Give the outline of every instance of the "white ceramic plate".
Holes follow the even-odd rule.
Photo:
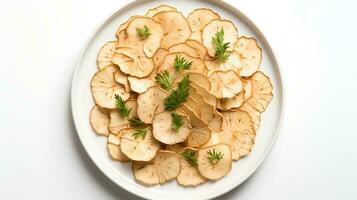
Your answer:
[[[138,0],[136,1],[131,1],[125,6],[117,10],[114,14],[101,24],[99,28],[92,35],[82,50],[78,60],[73,79],[71,95],[73,117],[79,137],[86,151],[93,161],[103,173],[115,183],[130,192],[142,197],[152,199],[183,199],[187,200],[192,199],[204,199],[213,198],[223,194],[236,187],[246,180],[260,165],[267,155],[274,144],[277,137],[282,117],[283,109],[283,93],[282,82],[279,68],[273,52],[270,46],[263,35],[253,23],[237,9],[230,5],[221,1],[215,0],[172,0],[156,0],[148,1]],[[120,24],[127,20],[130,16],[140,14],[144,15],[149,8],[154,7],[163,3],[172,5],[185,14],[196,8],[203,7],[210,8],[220,14],[222,18],[231,19],[238,28],[239,35],[251,36],[256,38],[263,49],[263,58],[261,70],[270,77],[274,88],[273,92],[274,97],[267,109],[263,114],[261,124],[256,137],[256,143],[251,154],[244,158],[234,163],[231,172],[225,177],[216,182],[209,182],[194,188],[185,188],[172,181],[161,186],[145,187],[139,184],[134,180],[130,164],[125,164],[112,160],[109,156],[106,147],[106,138],[96,135],[91,128],[89,121],[89,113],[94,104],[91,94],[90,87],[90,81],[93,75],[97,71],[96,62],[96,56],[99,49],[105,42],[115,39],[115,34],[116,30]]]

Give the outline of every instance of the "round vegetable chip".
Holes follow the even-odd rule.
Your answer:
[[[258,46],[257,41],[253,38],[248,38],[243,36],[238,39],[238,40],[235,46],[235,50],[239,55],[242,68],[240,75],[244,77],[248,77],[250,76],[258,70],[262,60],[262,51],[261,47]]]
[[[217,59],[209,59],[205,61],[205,63],[207,67],[208,72],[208,76],[217,71],[227,71],[232,70],[238,73],[239,74],[241,70],[240,58],[239,57],[238,53],[234,52],[231,52],[228,58],[225,62],[219,62],[219,60]]]
[[[124,154],[122,152],[120,148],[120,138],[118,137],[122,136],[120,134],[118,135],[110,134],[109,133],[107,146],[109,154],[110,155],[112,159],[117,160],[124,162],[130,161],[129,160],[129,158]]]
[[[140,78],[146,77],[147,76],[153,71],[155,67],[153,62],[152,59],[148,58],[144,55],[141,55],[136,52],[134,48],[128,47],[118,47],[116,50],[114,55],[112,59],[112,63],[118,65],[121,71],[126,74]]]
[[[214,116],[214,118],[210,121],[209,121],[208,125],[209,129],[211,129],[213,131],[217,132],[221,131],[222,126],[222,122],[223,118],[221,113],[217,111],[215,111]]]
[[[179,174],[176,179],[179,184],[185,186],[195,186],[203,183],[207,181],[207,179],[201,175],[198,171],[197,166],[197,154],[195,149],[191,148],[185,148],[177,153],[180,161],[181,170]]]
[[[253,122],[248,114],[243,111],[238,110],[234,111],[227,111],[222,113],[223,119],[222,130],[226,130],[222,134],[232,134],[227,136],[230,138],[225,140],[226,142],[230,142],[232,153],[232,158],[237,161],[241,157],[249,154],[254,144],[254,140],[256,135],[256,133],[254,129]],[[226,135],[223,137],[227,137]],[[231,140],[231,136],[233,136],[232,138]]]
[[[257,131],[260,125],[261,118],[260,117],[260,112],[253,107],[249,104],[248,103],[244,103],[239,109],[248,113],[248,114],[251,118],[254,124],[254,128],[256,132]]]
[[[163,35],[163,31],[161,27],[161,24],[148,17],[137,17],[129,23],[128,28],[127,26],[126,32],[130,46],[134,48],[143,49],[144,52],[147,57],[152,57],[160,46],[160,43]]]
[[[175,77],[179,77],[183,78],[185,76],[182,76],[182,71],[187,72],[195,72],[199,74],[206,74],[207,70],[205,65],[203,61],[199,58],[190,56],[185,53],[171,53],[167,55],[166,55],[164,60],[160,67],[159,66],[158,72],[161,72],[165,70],[169,71],[172,76]],[[177,71],[176,66],[181,67],[186,64],[182,64],[183,62],[186,63],[190,63],[192,64],[187,64],[185,65],[189,65],[189,69],[185,70],[186,69],[178,68],[182,70],[181,71]],[[191,81],[191,76],[190,79]]]
[[[166,55],[169,54],[169,51],[163,48],[159,48],[156,52],[153,57],[153,61],[156,67],[162,66],[161,65],[163,62]]]
[[[191,109],[195,111],[195,113],[207,123],[213,119],[214,118],[214,114],[215,108],[211,105],[206,102],[201,95],[197,94],[195,89],[191,87],[190,88],[189,93],[190,95],[184,104],[191,108]]]
[[[147,185],[151,185],[162,184],[171,180],[177,177],[180,172],[180,162],[178,158],[174,152],[160,150],[157,154],[153,161],[147,162],[133,162],[132,168],[133,170],[135,179],[142,183]]]
[[[221,102],[222,110],[229,110],[234,108],[238,108],[243,104],[244,100],[244,92],[240,92],[240,93],[231,98],[225,98],[221,99]]]
[[[114,53],[116,46],[116,41],[109,41],[101,48],[97,56],[97,67],[100,69],[102,69],[107,66],[112,65],[112,64],[111,60],[114,54]]]
[[[128,81],[128,77],[119,70],[115,70],[117,71],[114,74],[114,78],[116,82],[122,84],[124,87],[126,92],[129,93],[131,91],[130,86]]]
[[[157,152],[160,148],[160,143],[156,140],[154,138],[152,134],[152,128],[150,127],[145,127],[147,128],[128,129],[122,130],[123,134],[120,138],[121,150],[126,156],[132,160],[137,161],[149,161],[153,158],[154,158]]]
[[[217,102],[217,101],[216,97],[207,90],[204,88],[200,86],[194,82],[191,82],[190,86],[195,89],[196,93],[200,95],[204,100],[206,102],[215,108],[216,108]]]
[[[220,16],[216,13],[209,9],[205,8],[198,8],[200,9],[196,9],[188,15],[187,20],[191,28],[192,32],[192,34],[190,38],[197,41],[202,42],[202,38],[201,37],[203,28],[210,22],[213,20],[218,19],[220,19]]]
[[[229,146],[225,144],[217,144],[219,145],[215,145],[203,148],[198,151],[198,169],[201,175],[209,179],[213,180],[217,180],[223,177],[229,173],[231,169],[232,165],[232,157],[231,150]]]
[[[210,92],[216,96],[218,98],[231,98],[235,96],[237,94],[242,91],[243,83],[238,74],[234,71],[230,70],[230,71],[223,72],[225,71],[217,71],[213,73],[212,74],[209,78],[210,84],[211,82],[211,87]]]
[[[162,39],[161,44],[162,47],[167,49],[173,45],[176,44],[183,43],[189,38],[191,34],[191,30],[185,18],[182,14],[182,13],[175,11],[163,11],[153,16],[154,20],[159,22],[162,26],[164,35]]]
[[[185,53],[190,56],[193,57],[200,57],[200,56],[196,50],[192,47],[185,43],[180,43],[182,44],[176,44],[172,46],[168,49],[170,53],[176,53],[181,52]]]
[[[124,101],[128,99],[130,96],[130,94],[125,92],[125,87],[115,81],[114,76],[115,72],[119,69],[113,66],[108,66],[101,70],[96,73],[93,77],[91,81],[91,89],[93,97],[97,105],[103,108],[113,109],[116,108],[115,101],[115,95],[118,95],[122,97]]]
[[[201,148],[210,147],[208,146],[216,145],[222,143],[223,143],[225,142],[222,142],[221,135],[221,131],[219,132],[213,132],[212,131],[211,136],[208,142],[204,144]]]
[[[107,136],[109,133],[108,125],[110,120],[108,114],[100,110],[101,109],[97,106],[94,106],[91,111],[90,114],[90,123],[94,131],[98,134]]]
[[[207,24],[204,28],[202,32],[202,39],[203,45],[207,48],[208,54],[212,57],[214,57],[216,53],[215,51],[215,47],[212,42],[212,38],[215,37],[216,33],[222,30],[222,28],[224,32],[223,41],[225,43],[229,43],[229,48],[227,48],[227,51],[232,51],[234,48],[234,44],[236,43],[238,36],[238,32],[236,28],[232,22],[228,20],[213,20]]]
[[[128,77],[128,80],[130,84],[131,90],[137,93],[141,94],[148,90],[148,88],[152,87],[156,85],[157,85],[155,81],[156,71],[155,69],[149,76],[144,78]]]
[[[165,145],[165,150],[170,151],[177,153],[179,152],[185,147],[183,143],[176,143],[178,144],[169,145]]]
[[[205,59],[207,56],[207,49],[199,42],[195,40],[190,39],[185,42],[185,43],[195,49],[199,55],[201,59]]]
[[[155,115],[153,122],[153,134],[155,138],[156,139],[161,142],[165,144],[175,144],[177,143],[184,142],[187,138],[190,132],[190,126],[188,117],[185,115],[179,114],[175,112],[172,113],[167,111],[165,111]]]
[[[116,32],[116,35],[118,39],[119,44],[120,43],[122,42],[121,39],[125,34],[125,38],[126,36],[125,28],[126,30],[130,22],[134,20],[135,18],[140,17],[139,15],[135,15],[133,16],[132,16],[125,22],[120,25]]]
[[[192,128],[189,136],[187,142],[187,146],[197,148],[202,146],[203,145],[208,142],[211,136],[211,131],[206,125],[204,126],[193,126],[193,128]]]
[[[162,5],[158,6],[154,8],[149,9],[145,15],[145,16],[152,17],[158,13],[160,12],[167,11],[176,11],[177,9],[171,6],[165,5]]]
[[[142,94],[139,95],[137,99],[138,105],[138,110],[137,110],[139,118],[144,122],[148,124],[151,124],[153,120],[156,113],[159,113],[164,111],[165,110],[163,102],[167,95],[167,93],[163,90],[158,87],[152,87]]]
[[[110,112],[110,119],[109,128],[110,132],[117,135],[121,130],[125,129],[130,127],[128,120],[128,118],[121,115],[118,111],[119,110],[114,110]],[[136,100],[132,99],[134,100],[127,100],[129,101],[125,102],[125,106],[131,110],[129,114],[129,118],[137,117],[137,104]]]
[[[270,102],[273,96],[272,91],[272,85],[268,76],[267,76],[260,71],[258,71],[250,77],[250,78],[252,85],[252,94],[251,98],[246,101],[248,103],[258,110],[259,112],[263,112],[266,108]]]
[[[207,124],[203,119],[199,117],[197,113],[195,113],[195,111],[186,105],[184,103],[180,108],[179,110],[183,112],[189,117],[190,123],[192,127],[198,127],[207,126]]]
[[[244,99],[245,101],[249,99],[252,95],[252,84],[250,80],[244,80],[243,83],[244,89],[243,87],[244,91]]]

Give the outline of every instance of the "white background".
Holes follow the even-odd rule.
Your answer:
[[[356,129],[357,97],[357,38],[357,4],[351,0],[257,0],[243,1],[229,0],[261,28],[275,49],[281,65],[286,91],[287,103],[284,121],[278,141],[268,158],[256,173],[243,185],[218,199],[234,199],[247,200],[273,199],[277,200],[294,199],[357,199],[357,133]],[[79,143],[71,117],[70,102],[70,87],[75,61],[83,44],[96,26],[125,1],[113,0],[90,1],[68,0],[0,0],[0,176],[0,199],[122,199],[137,199],[134,195],[128,193],[111,183],[91,162]]]

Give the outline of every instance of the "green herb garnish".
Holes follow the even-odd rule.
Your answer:
[[[187,98],[189,95],[189,88],[190,82],[189,75],[185,75],[183,79],[179,82],[176,90],[171,91],[170,95],[164,99],[164,102],[165,110],[171,111],[180,106],[181,103],[185,102]]]
[[[170,90],[172,87],[173,82],[173,78],[167,70],[164,70],[163,72],[156,75],[155,78],[156,82],[164,89],[166,90]]]
[[[186,149],[186,150],[180,153],[180,154],[185,160],[191,164],[191,165],[196,167],[198,165],[197,162],[196,153],[195,151],[190,149]]]
[[[140,38],[145,39],[151,35],[151,33],[149,29],[145,24],[143,28],[136,28],[136,30]]]
[[[219,61],[220,62],[225,62],[228,58],[230,54],[227,51],[227,50],[229,47],[230,43],[224,43],[224,32],[223,27],[220,31],[216,32],[215,36],[213,37],[212,38],[212,42],[214,46],[215,50],[215,56]]]
[[[183,124],[183,121],[182,116],[181,116],[175,112],[173,112],[171,113],[172,121],[172,128],[176,131],[178,131]]]
[[[135,130],[133,134],[132,133],[133,138],[134,136],[136,140],[137,138],[138,137],[142,137],[142,139],[144,139],[146,135],[148,128],[147,126],[146,128],[136,129]]]
[[[193,62],[191,62],[193,61],[189,62],[183,57],[180,57],[176,55],[176,57],[174,63],[175,68],[177,72],[181,72],[183,70],[188,70],[190,69]]]
[[[208,157],[207,157],[211,162],[213,164],[217,163],[218,161],[222,159],[224,154],[220,152],[216,152],[216,151],[214,148],[212,152],[210,149],[207,153]]]
[[[134,118],[129,118],[128,121],[131,127],[140,127],[145,125],[145,123],[138,118],[136,117],[132,117]]]
[[[117,108],[119,112],[122,117],[128,117],[131,111],[131,108],[128,108],[125,104],[124,100],[119,95],[115,94],[115,103]]]

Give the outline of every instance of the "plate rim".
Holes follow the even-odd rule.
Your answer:
[[[245,176],[236,184],[228,185],[225,189],[210,196],[205,196],[205,198],[209,199],[218,197],[238,187],[253,175],[262,164],[265,161],[275,145],[280,134],[285,115],[286,97],[284,75],[282,68],[281,69],[279,60],[275,53],[276,51],[272,44],[268,42],[267,35],[262,32],[260,27],[258,26],[238,8],[225,0],[199,0],[204,1],[223,7],[229,8],[240,15],[245,22],[250,25],[263,41],[266,48],[272,58],[279,75],[277,80],[280,82],[281,104],[280,118],[276,127],[274,136],[267,149],[255,165],[249,169]],[[120,183],[109,175],[109,170],[105,170],[103,165],[90,153],[89,149],[88,141],[86,141],[84,134],[81,134],[78,127],[79,121],[76,112],[75,104],[76,100],[74,92],[77,81],[76,78],[80,67],[80,63],[86,50],[96,34],[119,12],[124,9],[134,6],[138,3],[144,3],[152,0],[127,0],[115,9],[107,16],[100,20],[86,40],[82,47],[75,63],[75,66],[72,74],[71,89],[71,113],[77,135],[83,148],[90,159],[99,170],[103,174],[116,185],[120,187],[124,190],[130,193],[143,198],[153,198],[157,197],[148,193],[144,194],[139,191],[134,187]]]

